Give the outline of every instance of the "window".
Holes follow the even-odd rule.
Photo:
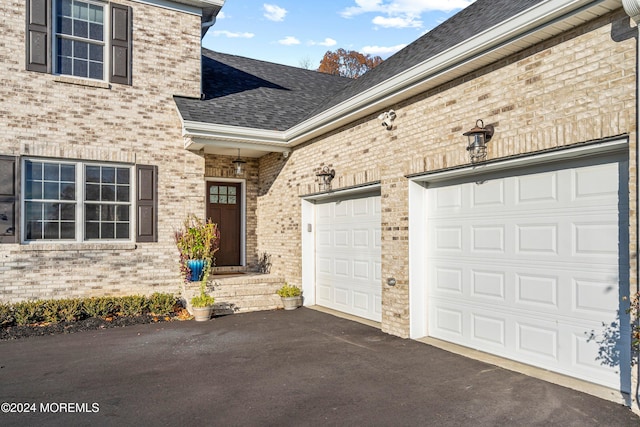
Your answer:
[[[21,162],[18,157],[0,155],[0,243],[39,242],[92,242],[96,241],[119,242],[157,242],[157,166],[139,165],[112,164],[51,159],[26,159]]]
[[[75,0],[58,0],[57,3],[55,33],[56,31],[56,73],[96,79],[104,79],[104,5],[96,4]]]
[[[101,165],[63,162],[26,160],[24,176],[24,241],[43,240],[85,240],[130,240],[131,232],[131,167],[122,165]]]
[[[26,70],[101,80],[108,80],[113,83],[131,84],[131,46],[132,11],[130,7],[111,2],[103,2],[96,0],[27,0]]]

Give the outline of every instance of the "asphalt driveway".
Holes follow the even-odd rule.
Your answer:
[[[273,311],[230,315],[204,323],[176,322],[0,342],[0,425],[199,425],[282,426],[324,425],[373,426],[425,425],[442,426],[639,426],[640,419],[623,406],[549,383],[450,353],[424,344],[387,335],[374,328],[305,308],[292,311]]]

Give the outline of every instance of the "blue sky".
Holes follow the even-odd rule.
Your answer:
[[[385,59],[476,0],[270,0],[226,0],[216,23],[203,39],[203,46],[216,51],[299,67],[308,64],[313,69],[317,68],[325,52],[342,48],[380,56]]]

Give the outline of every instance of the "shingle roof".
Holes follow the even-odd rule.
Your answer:
[[[500,23],[540,3],[545,0],[478,0],[356,80],[348,79],[297,68],[231,55],[223,54],[203,49],[203,62],[204,100],[174,97],[184,120],[217,124],[223,124],[270,130],[286,130],[297,124],[357,95],[389,79],[470,38],[484,30]]]
[[[203,100],[180,97],[174,98],[184,120],[283,131],[302,121],[324,99],[348,85],[351,79],[321,73],[314,71],[225,54],[203,49]]]

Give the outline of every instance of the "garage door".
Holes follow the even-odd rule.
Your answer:
[[[475,177],[473,182],[451,182],[428,190],[427,228],[428,236],[427,270],[428,329],[431,336],[610,387],[621,389],[620,367],[628,372],[629,350],[628,315],[619,312],[621,298],[628,293],[628,219],[627,161],[620,157],[608,157],[522,171]],[[629,385],[622,384],[623,391],[628,391]]]
[[[374,195],[320,203],[316,205],[316,304],[375,321],[381,321],[381,270],[380,229],[381,220],[379,195]]]

